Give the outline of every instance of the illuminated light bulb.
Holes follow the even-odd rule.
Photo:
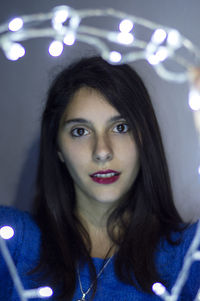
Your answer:
[[[161,48],[160,46],[155,54],[158,59],[160,60],[158,61],[164,61],[168,56],[168,51],[166,47],[161,46]]]
[[[54,41],[50,44],[49,49],[49,54],[54,57],[60,56],[62,54],[63,50],[64,46],[63,48],[63,43],[60,41]]]
[[[154,283],[152,287],[153,292],[157,295],[160,296],[164,295],[166,291],[165,285],[164,287],[161,283]]]
[[[131,44],[134,40],[134,36],[130,33],[122,33],[122,32],[118,34],[117,37],[118,42],[122,43],[120,44],[124,44],[126,45]]]
[[[159,47],[157,51],[153,53],[147,50],[147,54],[146,55],[148,62],[152,65],[156,65],[165,60],[168,56],[168,51],[166,47],[162,46],[160,47]]]
[[[63,40],[64,44],[69,45],[70,46],[74,44],[76,39],[75,36],[75,34],[73,33],[68,33],[64,38]]]
[[[14,231],[12,227],[8,226],[4,226],[0,228],[0,236],[4,239],[9,239],[13,237],[14,235]]]
[[[53,290],[49,287],[42,287],[38,289],[38,293],[40,297],[49,297],[53,295]]]
[[[69,13],[67,9],[58,9],[60,10],[56,10],[53,17],[53,22],[58,23],[64,23],[67,19],[69,15]]]
[[[200,167],[199,165],[198,170],[199,176],[200,174]]]
[[[151,39],[153,43],[157,44],[161,44],[166,39],[167,33],[166,34],[165,30],[161,29],[156,29],[158,30],[155,30],[153,34]]]
[[[15,18],[9,22],[8,26],[9,30],[15,32],[13,31],[17,31],[20,30],[23,26],[23,22],[22,18]]]
[[[147,61],[152,65],[156,65],[160,63],[160,61],[158,57],[154,54],[149,54],[151,55],[147,55]]]
[[[193,89],[191,89],[189,93],[189,102],[188,100],[189,105],[192,110],[196,111],[200,110],[200,94],[197,90]]]
[[[181,38],[180,33],[176,30],[172,30],[168,33],[167,40],[167,44],[172,47],[175,48],[179,48],[181,45]]]
[[[17,43],[12,43],[14,44],[11,44],[9,48],[6,52],[6,57],[10,60],[16,61],[17,60],[25,55],[25,49],[21,44]]]
[[[122,57],[120,53],[115,51],[112,51],[111,53],[110,51],[109,58],[110,61],[115,63],[120,62]]]
[[[132,21],[128,19],[125,19],[121,21],[119,25],[119,30],[123,33],[128,33],[132,30],[133,26],[134,25]]]

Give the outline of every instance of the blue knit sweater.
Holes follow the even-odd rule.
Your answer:
[[[4,207],[0,207],[0,226],[9,225],[13,227],[15,231],[15,236],[6,242],[17,267],[17,269],[25,289],[29,289],[41,286],[41,283],[38,284],[33,275],[28,275],[25,273],[37,264],[40,252],[40,232],[37,226],[31,217],[29,213],[24,213],[12,208]],[[150,295],[137,290],[132,286],[124,284],[117,279],[114,272],[114,257],[112,259],[99,278],[97,291],[94,301],[127,301],[134,300],[140,301],[162,300],[154,295]],[[182,266],[184,256],[195,233],[196,223],[184,231],[183,239],[181,244],[177,246],[172,246],[163,240],[159,245],[156,257],[157,266],[161,274],[162,278],[167,280],[169,284],[168,291],[172,287]],[[0,254],[0,301],[18,301],[19,299],[11,278],[8,271],[5,262]],[[200,262],[195,262],[190,271],[190,276],[185,285],[179,300],[186,301],[194,300],[200,285]],[[86,266],[80,270],[80,277],[83,288],[83,291],[87,291],[91,284],[89,277],[88,267]],[[99,258],[93,258],[93,259],[98,274],[102,266],[103,260]],[[77,286],[73,300],[81,299],[82,294],[77,280]],[[54,296],[48,299],[51,301],[56,300],[56,291]],[[29,299],[34,301],[42,299]],[[89,293],[86,298],[88,301]],[[174,233],[175,238],[178,235]]]

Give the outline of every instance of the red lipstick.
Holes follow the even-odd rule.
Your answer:
[[[114,170],[103,170],[96,172],[91,175],[90,176],[94,182],[101,184],[110,184],[115,182],[119,179],[120,175],[120,173]]]

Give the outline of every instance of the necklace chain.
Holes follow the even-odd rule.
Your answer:
[[[89,293],[93,286],[95,282],[100,276],[109,263],[113,256],[109,258],[103,266],[97,275],[96,279],[94,280],[86,292],[83,292],[83,289],[80,277],[79,268],[78,266],[78,277],[80,288],[82,294],[82,298],[79,300],[76,301],[81,301],[85,300],[85,296]]]

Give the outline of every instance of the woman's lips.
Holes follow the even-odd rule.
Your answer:
[[[100,171],[96,172],[91,175],[90,176],[94,182],[101,184],[110,184],[115,182],[119,179],[120,175],[120,173],[116,171],[112,170],[103,170],[105,171]]]

